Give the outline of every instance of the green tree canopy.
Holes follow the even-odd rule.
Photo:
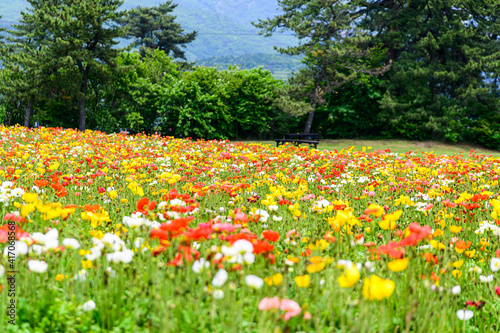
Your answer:
[[[301,82],[306,84],[302,86],[311,103],[312,109],[309,113],[304,132],[309,133],[312,123],[315,108],[324,102],[321,96],[325,93],[357,78],[359,74],[379,75],[388,69],[388,65],[380,62],[380,46],[364,47],[372,37],[368,32],[356,26],[359,15],[357,11],[359,5],[357,1],[347,1],[327,0],[319,1],[297,0],[281,0],[277,2],[281,7],[283,13],[273,18],[259,21],[253,25],[261,29],[261,33],[269,36],[278,31],[292,30],[301,42],[298,46],[283,48],[278,48],[279,52],[293,55],[300,54],[305,56],[306,69],[301,70]]]
[[[372,33],[375,37],[370,42],[382,44],[388,50],[386,57],[393,61],[393,67],[384,75],[386,92],[381,102],[384,111],[381,115],[387,127],[399,131],[402,135],[422,139],[426,137],[439,138],[444,136],[452,140],[466,138],[477,122],[488,119],[490,123],[495,124],[499,113],[498,92],[498,79],[500,60],[500,23],[498,19],[500,12],[500,1],[474,1],[468,0],[452,1],[434,0],[430,1],[416,0],[407,0],[394,3],[370,1],[363,9],[364,15],[358,24]],[[463,133],[462,137],[454,138],[457,133]],[[456,134],[448,136],[450,130]]]
[[[26,110],[24,120],[24,126],[29,127],[35,101],[41,98],[43,94],[46,94],[52,77],[57,70],[52,57],[46,45],[48,41],[48,36],[41,33],[32,13],[37,9],[41,7],[41,3],[34,3],[32,8],[22,13],[22,17],[18,23],[13,25],[8,31],[7,41],[8,41],[3,58],[4,74],[2,77],[3,82],[2,87],[2,93],[11,99],[16,101],[21,105],[26,105]]]
[[[135,46],[139,46],[141,54],[145,54],[145,49],[158,49],[164,51],[167,55],[171,55],[175,58],[180,58],[185,59],[185,54],[181,47],[185,47],[186,44],[191,42],[196,38],[197,32],[185,33],[180,24],[175,22],[176,16],[170,14],[178,6],[171,1],[168,1],[155,7],[138,7],[129,11],[127,16],[117,21],[128,28],[127,37],[134,39]]]
[[[35,24],[35,36],[40,40],[43,51],[49,57],[51,65],[66,73],[74,71],[76,75],[70,84],[75,84],[78,88],[78,128],[83,131],[86,125],[85,103],[87,95],[89,78],[92,72],[98,73],[110,70],[114,65],[114,59],[119,54],[119,50],[113,47],[118,43],[116,39],[125,35],[125,29],[113,23],[125,16],[125,12],[118,11],[118,7],[122,5],[123,0],[28,0],[32,9],[22,15],[26,21]]]

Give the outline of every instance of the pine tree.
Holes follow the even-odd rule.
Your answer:
[[[173,55],[174,58],[180,58],[185,59],[185,52],[180,48],[191,42],[196,38],[197,32],[185,33],[180,24],[175,22],[176,16],[170,15],[178,4],[173,4],[171,0],[167,2],[156,7],[138,7],[128,12],[127,16],[119,22],[123,25],[128,27],[127,37],[134,39],[135,46],[139,46],[141,54],[145,54],[145,49],[156,49],[163,50],[168,55]]]
[[[380,43],[388,49],[387,57],[392,60],[394,65],[384,76],[387,91],[382,101],[383,113],[387,125],[399,130],[403,136],[415,138],[443,137],[452,125],[459,131],[463,131],[471,122],[500,113],[498,98],[498,77],[500,65],[500,23],[498,19],[500,12],[500,1],[480,1],[406,0],[398,2],[387,1],[377,2],[372,1],[366,8],[366,16],[358,23],[364,28],[374,33],[373,43]]]
[[[0,27],[0,52],[1,52],[4,42],[4,37],[3,35],[6,30],[6,28]],[[0,19],[1,21],[2,17],[0,14]]]
[[[23,14],[23,19],[36,27],[31,34],[25,34],[24,38],[34,37],[40,44],[39,51],[42,56],[34,57],[39,63],[43,60],[47,62],[44,67],[51,68],[53,73],[61,73],[66,76],[72,72],[77,73],[72,81],[67,84],[76,84],[78,88],[78,107],[79,129],[84,132],[86,123],[85,106],[89,80],[91,72],[96,74],[108,71],[120,50],[113,47],[118,44],[116,39],[124,36],[126,29],[115,24],[116,21],[122,18],[125,13],[117,9],[124,2],[121,0],[27,0],[31,6],[29,11]],[[26,62],[25,69],[36,70],[36,63]]]
[[[50,78],[56,70],[53,66],[52,57],[44,45],[46,36],[40,32],[39,28],[31,15],[34,9],[28,9],[28,12],[22,12],[20,21],[16,24],[12,25],[12,29],[8,29],[7,42],[3,58],[4,74],[2,77],[3,82],[2,87],[2,93],[12,99],[19,100],[26,106],[25,115],[24,126],[29,127],[30,122],[33,112],[33,108],[35,103],[47,89],[50,82]]]
[[[359,46],[365,45],[372,36],[354,26],[359,17],[357,13],[358,5],[356,0],[347,2],[334,0],[313,1],[305,0],[279,0],[278,3],[283,13],[275,17],[253,23],[264,35],[269,36],[278,31],[292,30],[301,42],[298,46],[277,49],[280,53],[305,56],[305,63],[308,67],[300,71],[301,81],[307,83],[304,87],[307,92],[305,96],[309,98],[312,109],[309,113],[304,132],[309,133],[316,107],[325,101],[321,97],[325,92],[329,92],[356,78],[359,74],[380,75],[389,68],[389,64],[380,63],[380,49],[376,46],[372,48],[364,48]]]

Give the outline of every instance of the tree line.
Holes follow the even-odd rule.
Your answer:
[[[136,131],[155,131],[169,135],[205,138],[272,138],[289,131],[320,132],[324,137],[341,138],[349,137],[431,139],[475,142],[493,148],[500,147],[499,76],[500,43],[499,1],[387,0],[370,1],[302,0],[280,0],[281,14],[253,23],[266,37],[280,31],[292,31],[301,41],[297,47],[277,48],[280,53],[301,56],[305,67],[299,70],[287,81],[276,80],[263,68],[247,70],[233,67],[221,70],[185,62],[183,47],[195,39],[197,32],[185,32],[172,15],[176,5],[170,1],[155,7],[139,7],[130,11],[120,11],[121,0],[31,0],[21,19],[1,40],[2,66],[0,81],[0,121],[33,125],[33,109],[37,121],[47,125],[116,131],[123,127]],[[122,50],[117,45],[120,38],[132,39],[132,45]]]

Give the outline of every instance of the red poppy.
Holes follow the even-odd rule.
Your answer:
[[[167,263],[168,266],[178,266],[183,264],[183,262],[181,253],[177,253],[174,259]]]
[[[8,231],[4,229],[0,229],[0,243],[6,243],[8,240]]]
[[[258,200],[259,200],[260,197],[257,195],[253,195],[255,196],[252,196],[248,198],[247,197],[248,202],[254,203],[255,202]]]
[[[436,256],[435,256],[431,253],[425,253],[424,256],[425,260],[429,263],[435,262],[433,263],[438,264],[438,260]]]
[[[206,240],[211,238],[211,228],[201,228],[199,227],[194,229],[188,230],[190,231],[186,233],[186,238],[189,240],[195,240],[197,241],[201,239],[205,239]]]
[[[165,231],[178,231],[181,229],[187,228],[187,227],[192,220],[194,220],[194,216],[190,216],[188,217],[175,219],[171,221],[162,224],[159,228]]]
[[[238,233],[236,234],[230,235],[226,237],[226,240],[232,244],[238,240],[240,239],[244,239],[251,242],[257,237],[254,235],[253,235],[242,233]],[[255,249],[255,244],[254,247]]]
[[[40,180],[35,180],[34,183],[37,187],[41,188],[45,187],[49,185],[49,182],[47,180],[43,179],[38,179]]]
[[[85,212],[86,211],[94,213],[97,213],[101,208],[101,206],[97,204],[95,205],[93,205],[87,204],[82,207],[83,208]]]
[[[155,257],[166,250],[167,246],[166,246],[160,245],[162,246],[158,246],[152,250],[152,255]]]
[[[4,216],[3,220],[6,221],[22,222],[26,222],[25,218],[21,216],[16,215],[12,213],[8,213]]]
[[[268,243],[269,242],[259,240],[255,240],[253,244],[254,248],[253,253],[256,254],[269,252],[273,251],[274,247],[273,245]]]
[[[273,231],[269,230],[264,230],[262,233],[263,237],[268,240],[272,242],[279,240],[280,236],[278,232]]]
[[[306,249],[306,251],[301,252],[301,256],[304,257],[306,257],[307,255],[307,257],[312,255],[312,251],[310,249]]]
[[[145,213],[146,206],[150,205],[149,204],[149,199],[146,197],[144,197],[140,199],[137,204],[137,211],[144,213]]]
[[[479,300],[477,301],[466,301],[465,305],[468,306],[476,307],[476,308],[480,309],[484,306],[484,302],[483,302]]]
[[[267,257],[272,265],[273,264],[275,263],[275,256],[271,253],[269,253]]]
[[[245,223],[249,222],[248,221],[248,218],[246,214],[242,212],[238,209],[234,211],[236,212],[235,213],[234,222]]]
[[[390,241],[387,245],[383,245],[379,246],[378,251],[380,253],[389,255],[391,258],[396,259],[400,259],[404,257],[405,252],[404,248],[401,248],[400,244],[393,241]]]

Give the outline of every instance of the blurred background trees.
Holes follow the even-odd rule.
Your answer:
[[[395,138],[475,142],[491,148],[500,148],[499,72],[500,48],[499,1],[384,0],[380,1],[333,1],[279,0],[280,14],[257,21],[255,25],[265,36],[284,31],[296,35],[301,43],[295,47],[277,46],[281,56],[258,55],[230,56],[194,63],[186,62],[185,47],[196,40],[199,31],[185,31],[175,16],[176,5],[169,1],[153,7],[137,7],[127,11],[120,10],[123,0],[29,0],[20,20],[0,34],[1,67],[0,72],[0,121],[8,125],[16,124],[88,128],[109,132],[126,129],[132,132],[157,132],[167,135],[210,139],[235,138],[269,139],[282,136],[285,132],[318,132],[326,138]],[[274,61],[277,71],[294,69],[294,75],[286,81],[257,65]],[[123,48],[124,37],[133,43]],[[250,64],[239,67],[235,63]]]

